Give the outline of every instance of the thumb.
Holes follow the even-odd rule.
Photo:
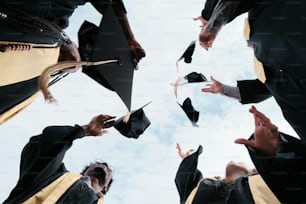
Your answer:
[[[234,141],[236,144],[242,144],[250,147],[253,148],[255,147],[255,145],[254,141],[251,141],[243,138],[239,138]]]

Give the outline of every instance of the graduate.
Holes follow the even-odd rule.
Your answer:
[[[245,1],[233,1],[221,0],[210,4],[207,8],[208,12],[202,11],[202,15],[198,19],[202,21],[203,28],[199,35],[199,42],[202,47],[207,50],[211,47],[222,27],[234,19],[241,14],[248,12],[248,17],[245,22],[244,36],[247,41],[248,46],[253,48],[255,57],[254,66],[257,77],[266,87],[280,107],[285,118],[296,132],[302,140],[306,140],[305,109],[306,111],[306,88],[305,84],[306,74],[306,62],[305,58],[306,36],[305,23],[303,19],[306,7],[305,1],[297,1],[293,4],[288,0],[272,0],[267,2],[255,0]],[[207,12],[211,15],[204,16]],[[258,81],[253,81],[253,83],[258,83]]]
[[[0,2],[0,27],[2,32],[0,34],[0,61],[1,65],[0,84],[0,124],[6,121],[27,106],[39,95],[38,78],[43,71],[48,67],[55,65],[59,62],[68,61],[80,61],[81,57],[77,47],[63,31],[69,24],[69,18],[77,7],[90,2],[96,10],[103,15],[108,7],[112,7],[127,41],[131,57],[131,62],[136,69],[138,63],[145,55],[145,51],[137,41],[134,36],[127,17],[127,12],[123,3],[121,0],[107,0],[75,1],[71,0],[57,1],[28,1],[22,0],[16,1],[4,0]],[[78,70],[81,66],[73,66],[58,73],[61,77],[64,72],[72,73]]]
[[[202,145],[196,151],[190,150],[185,153],[181,149],[177,144],[178,153],[183,160],[178,169],[176,176],[175,181],[180,197],[181,203],[234,203],[232,204],[256,203],[260,204],[265,203],[287,203],[291,204],[302,203],[306,201],[305,193],[306,189],[306,177],[305,173],[306,167],[306,158],[305,143],[298,139],[278,131],[278,128],[262,113],[253,106],[249,109],[254,117],[255,131],[249,139],[239,138],[235,140],[235,143],[245,145],[256,168],[257,174],[243,163],[229,162],[225,169],[225,178],[205,178],[197,168],[198,158],[202,151]]]
[[[105,129],[113,123],[115,117],[107,115],[99,115],[92,118],[92,119],[87,125],[63,126],[50,126],[45,128],[40,135],[31,137],[29,141],[25,146],[21,154],[19,179],[16,185],[4,203],[9,204],[23,203],[27,204],[48,203],[54,203],[63,204],[72,203],[76,204],[93,203],[103,204],[103,198],[109,189],[113,179],[113,171],[106,162],[99,162],[95,161],[85,167],[81,174],[68,171],[65,167],[63,160],[67,151],[71,148],[74,140],[90,136],[98,137],[108,133]]]

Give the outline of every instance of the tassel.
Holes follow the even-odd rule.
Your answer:
[[[52,73],[66,69],[70,67],[81,66],[85,65],[86,66],[100,65],[105,64],[119,62],[118,60],[106,60],[104,61],[93,62],[81,61],[78,62],[74,61],[68,61],[60,62],[45,69],[40,76],[38,82],[39,89],[42,91],[45,101],[49,103],[53,103],[57,101],[56,100],[48,89],[49,79],[50,81],[50,76]]]

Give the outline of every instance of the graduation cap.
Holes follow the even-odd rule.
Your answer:
[[[193,83],[208,82],[207,78],[201,73],[193,72],[190,73],[183,77],[178,77],[178,78],[175,83],[171,83],[171,84],[174,88],[174,92],[176,97],[177,97],[177,87],[180,86],[184,85],[188,83]]]
[[[178,62],[183,59],[184,59],[184,62],[187,63],[191,63],[192,59],[192,55],[193,55],[196,43],[195,39],[194,42],[193,40],[190,44],[179,59],[177,60],[176,65],[178,71]]]
[[[192,104],[192,102],[190,98],[188,96],[184,101],[182,105],[178,103],[179,105],[183,110],[191,122],[193,126],[197,127],[199,126],[195,123],[197,123],[199,118],[199,112],[195,110]]]
[[[115,129],[116,129],[124,136],[131,138],[137,139],[140,135],[144,133],[144,131],[148,128],[151,123],[150,121],[145,114],[143,108],[152,102],[149,102],[140,108],[131,112],[115,121],[113,125]]]
[[[130,112],[131,105],[132,83],[134,70],[132,62],[132,57],[129,49],[129,45],[127,41],[120,25],[112,7],[108,6],[107,10],[104,12],[102,20],[99,27],[86,21],[82,25],[78,32],[79,44],[79,49],[82,60],[89,61],[114,60],[118,60],[119,63],[111,63],[95,66],[83,66],[82,72],[84,73],[94,80],[108,89],[116,92],[129,110]]]
[[[132,57],[130,52],[128,43],[112,7],[109,5],[104,14],[99,27],[92,23],[85,21],[81,26],[78,33],[79,43],[79,50],[82,61],[78,62],[74,61],[66,61],[60,62],[55,65],[46,68],[39,78],[39,86],[44,95],[45,99],[50,102],[56,101],[47,89],[47,85],[51,74],[58,71],[71,67],[78,66],[84,66],[81,71],[108,89],[116,92],[129,110],[130,110],[131,102],[132,84],[134,68],[132,62]]]

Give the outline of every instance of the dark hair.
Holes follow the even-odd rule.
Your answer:
[[[113,178],[111,178],[111,179],[107,186],[107,190],[103,190],[100,192],[104,195],[108,192],[110,188],[112,183],[113,183]],[[81,174],[81,175],[85,176],[85,174],[86,172],[93,163],[89,163],[91,164],[85,166],[82,171]],[[104,177],[103,180],[100,178],[96,178],[99,179],[99,183],[102,184],[100,183],[104,183]],[[107,167],[108,165],[108,164],[104,162],[102,162],[106,164]]]

